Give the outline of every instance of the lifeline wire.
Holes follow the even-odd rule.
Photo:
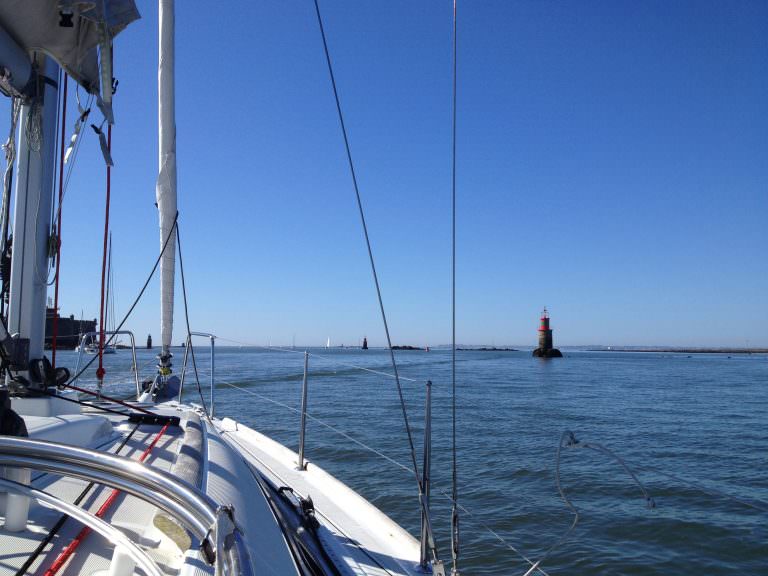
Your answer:
[[[451,280],[452,344],[451,378],[452,384],[452,503],[451,522],[452,574],[458,576],[459,538],[459,531],[457,471],[456,430],[456,139],[457,93],[457,0],[453,1],[453,55],[452,94],[452,191],[451,195],[452,205],[452,253]]]
[[[337,434],[383,459],[409,474],[413,471],[409,467],[393,458],[355,438],[349,434],[308,413],[305,415],[312,421]],[[512,545],[499,534],[477,518],[474,522],[467,521],[469,525],[475,525],[485,530],[494,537],[503,545],[516,554],[530,565],[534,567],[534,562]],[[299,409],[291,406],[225,380],[219,379],[219,382],[230,387],[251,395],[262,400],[289,410],[296,413],[302,413]],[[446,491],[436,486],[439,495],[450,501],[452,496]],[[471,511],[461,504],[457,504],[461,511],[470,517],[474,517]],[[549,576],[547,572],[539,567],[535,567],[537,571],[545,576]]]
[[[413,437],[409,424],[405,402],[399,377],[384,307],[366,222],[346,129],[326,38],[319,7],[318,0],[314,0],[317,17],[336,105],[341,128],[344,140],[347,157],[365,239],[385,332],[395,379],[409,444],[414,475],[417,482],[419,501],[426,520],[430,541],[433,540],[429,514],[425,504],[422,484],[419,474]]]

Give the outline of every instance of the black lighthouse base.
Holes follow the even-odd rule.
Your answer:
[[[560,350],[555,348],[544,349],[542,348],[538,348],[533,351],[533,357],[548,358],[559,358],[563,356]]]

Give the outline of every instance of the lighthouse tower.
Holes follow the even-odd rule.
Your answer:
[[[562,357],[562,353],[557,349],[553,347],[552,329],[550,327],[550,317],[545,306],[542,313],[540,326],[538,330],[538,348],[533,351],[533,356],[547,358]]]

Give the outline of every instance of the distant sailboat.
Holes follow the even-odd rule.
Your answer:
[[[330,337],[328,337],[325,347],[327,349],[331,348],[330,347]]]

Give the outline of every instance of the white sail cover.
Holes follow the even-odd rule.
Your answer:
[[[165,246],[160,265],[161,291],[161,333],[162,355],[168,354],[172,339],[173,325],[176,231],[174,227],[177,210],[176,185],[177,181],[176,160],[175,92],[174,79],[174,0],[159,0],[159,29],[160,27],[158,76],[159,92],[159,173],[156,188],[156,196],[159,212],[161,249]]]
[[[156,192],[158,209],[160,213],[160,249],[166,247],[160,262],[160,335],[163,354],[167,354],[173,335],[173,293],[176,264],[176,231],[173,225],[176,218],[176,113],[174,77],[174,0],[160,0],[160,54],[157,73],[159,106],[158,110],[160,149],[160,171],[158,175]]]
[[[114,37],[129,24],[140,17],[133,0],[0,0],[0,26],[26,52],[41,51],[53,57],[62,68],[76,81],[92,94],[100,94],[100,73],[97,47],[102,42]],[[71,14],[71,26],[62,26],[62,11],[66,14]]]

